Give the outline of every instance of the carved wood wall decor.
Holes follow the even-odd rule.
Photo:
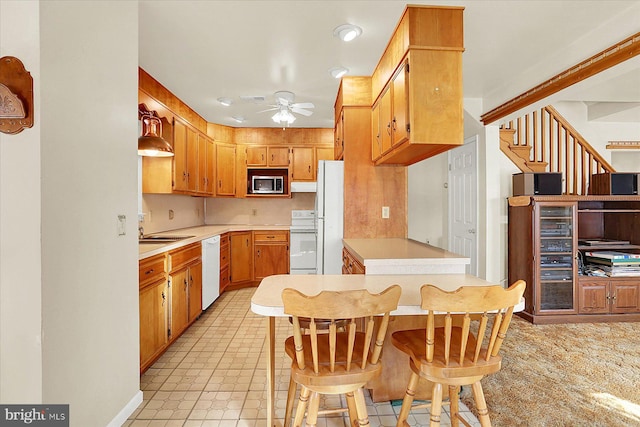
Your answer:
[[[30,74],[24,67],[23,63],[17,58],[9,56],[0,58],[0,132],[11,134],[16,134],[20,132],[25,128],[29,128],[33,126],[33,118],[34,114],[33,107],[33,79]]]

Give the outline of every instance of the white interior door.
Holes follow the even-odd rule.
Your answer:
[[[449,166],[448,179],[450,192],[449,203],[449,250],[470,258],[471,262],[467,267],[467,273],[477,275],[478,253],[477,224],[478,220],[477,195],[478,191],[477,180],[477,135],[465,140],[464,145],[449,151]]]

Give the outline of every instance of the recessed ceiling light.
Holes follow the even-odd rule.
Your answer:
[[[344,24],[335,28],[333,33],[335,37],[337,37],[346,42],[350,41],[362,34],[362,30],[360,27],[350,24]]]
[[[242,116],[232,116],[231,119],[238,123],[243,123],[245,120],[246,119]]]
[[[330,69],[329,70],[329,74],[330,73],[332,77],[338,79],[342,77],[347,74],[349,70],[347,68],[343,67],[334,67]]]
[[[221,97],[216,100],[222,105],[225,106],[230,106],[233,102],[233,100],[229,98],[223,97]]]

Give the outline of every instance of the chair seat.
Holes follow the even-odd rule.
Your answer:
[[[364,369],[359,369],[362,362],[361,356],[365,337],[363,333],[356,333],[351,370],[347,371],[346,362],[337,362],[334,366],[334,372],[331,372],[329,361],[329,334],[318,335],[318,352],[319,356],[318,373],[314,373],[311,350],[311,337],[306,335],[302,337],[306,367],[301,370],[296,362],[294,336],[288,337],[285,343],[285,352],[292,360],[292,375],[296,382],[304,385],[313,390],[319,391],[327,387],[332,388],[338,386],[342,388],[355,389],[361,386],[368,381],[376,377],[380,374],[382,367],[380,363],[373,365],[369,363]],[[337,333],[336,360],[346,360],[346,353],[348,333]]]
[[[416,368],[422,376],[435,382],[442,382],[446,379],[454,379],[482,376],[500,371],[502,356],[493,356],[485,360],[486,352],[482,350],[477,361],[474,365],[473,361],[476,343],[476,338],[470,333],[462,366],[459,362],[459,358],[454,356],[460,353],[460,338],[462,334],[462,329],[458,327],[453,327],[449,363],[445,362],[444,335],[444,328],[435,328],[435,341],[433,362],[427,362],[425,341],[426,337],[426,329],[420,329],[397,331],[392,334],[392,342],[395,347],[408,355]]]

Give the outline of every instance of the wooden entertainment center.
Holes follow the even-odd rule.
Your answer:
[[[525,309],[520,316],[533,323],[603,322],[610,321],[640,321],[640,276],[603,277],[587,275],[583,263],[587,251],[621,251],[631,254],[640,254],[640,196],[617,196],[591,195],[587,196],[515,196],[509,198],[508,245],[508,282],[512,283],[519,279],[525,280],[527,284]],[[596,246],[584,243],[590,240],[601,240]],[[609,239],[616,244],[606,244]]]

